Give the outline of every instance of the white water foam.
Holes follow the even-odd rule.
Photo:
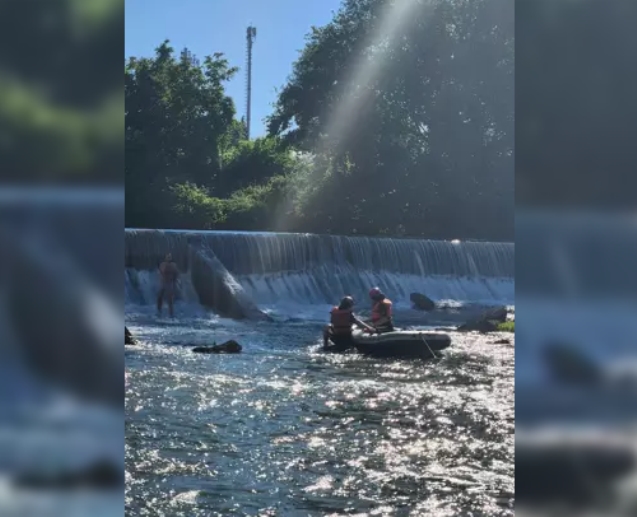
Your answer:
[[[367,290],[374,286],[380,287],[394,303],[397,310],[408,310],[411,306],[409,295],[413,292],[424,293],[438,303],[451,306],[465,303],[489,306],[496,305],[512,305],[514,301],[514,281],[510,279],[483,278],[425,277],[414,275],[404,275],[381,272],[360,271],[353,275],[351,271],[340,271],[331,269],[301,273],[281,273],[265,275],[245,275],[235,277],[247,294],[261,309],[270,314],[301,319],[324,320],[331,306],[338,302],[343,295],[353,295],[362,309],[368,306]],[[155,302],[159,287],[157,272],[128,269],[125,273],[125,291],[127,308],[138,311],[143,307],[154,309]],[[201,314],[203,310],[189,274],[184,274],[180,277],[175,306],[181,314]]]
[[[324,316],[326,308],[336,303],[345,295],[352,295],[360,306],[368,306],[367,290],[375,286],[379,286],[394,303],[397,310],[406,310],[411,308],[410,293],[417,292],[425,294],[436,302],[447,305],[467,303],[485,305],[510,305],[514,303],[514,283],[512,279],[435,277],[425,277],[414,275],[405,275],[382,272],[359,271],[354,278],[350,271],[337,272],[333,270],[331,274],[324,270],[320,274],[296,273],[288,273],[264,275],[248,275],[237,278],[247,293],[257,304],[260,308],[283,314],[303,313],[314,314],[313,308]],[[329,289],[326,297],[327,285]]]
[[[129,268],[124,271],[125,296],[126,306],[136,306],[155,305],[160,286],[159,281],[159,273],[153,271],[137,270]],[[180,275],[176,294],[176,302],[186,306],[190,306],[194,308],[199,306],[199,301],[198,296],[194,287],[189,273]]]
[[[368,290],[377,286],[393,301],[396,310],[411,310],[410,293],[422,293],[441,305],[510,305],[514,304],[513,247],[512,243],[461,243],[412,239],[392,239],[322,235],[203,232],[168,232],[160,230],[126,230],[126,302],[128,306],[150,307],[154,305],[159,286],[156,268],[166,252],[171,252],[182,271],[188,271],[192,266],[192,246],[205,244],[228,271],[250,299],[261,309],[274,315],[291,318],[325,319],[326,310],[346,295],[352,295],[362,311],[369,307]],[[196,291],[207,286],[194,285],[188,273],[182,275],[175,305],[189,311],[202,311]]]

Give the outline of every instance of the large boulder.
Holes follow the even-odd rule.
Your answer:
[[[425,295],[420,293],[415,292],[410,294],[410,299],[414,307],[415,308],[426,312],[432,311],[436,309],[436,303]]]
[[[192,351],[194,353],[211,354],[237,354],[242,352],[242,346],[234,340],[230,340],[226,342],[221,344],[214,344],[211,346],[201,346],[193,348]]]
[[[505,306],[496,307],[488,310],[482,315],[482,318],[487,320],[492,321],[499,323],[503,323],[507,321],[508,317],[508,310]]]
[[[508,315],[508,311],[506,307],[498,307],[487,310],[477,318],[468,321],[464,324],[458,327],[456,331],[463,332],[468,332],[475,331],[485,333],[496,331],[499,324],[507,321]]]
[[[272,320],[269,316],[259,309],[232,275],[209,247],[202,245],[190,245],[192,270],[191,272],[193,284],[202,305],[209,307],[221,315],[235,319]]]
[[[137,342],[130,332],[126,326],[125,328],[125,345],[137,345]]]

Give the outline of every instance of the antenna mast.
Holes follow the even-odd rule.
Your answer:
[[[246,100],[246,137],[249,141],[250,137],[251,111],[251,100],[252,78],[252,49],[254,41],[256,37],[256,28],[252,26],[248,26],[246,33],[247,45],[247,61]]]

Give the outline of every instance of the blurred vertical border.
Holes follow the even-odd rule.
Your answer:
[[[516,515],[636,515],[637,443],[637,172],[637,30],[637,3],[620,0],[516,0],[516,143]]]
[[[124,96],[122,66],[124,51],[124,0],[2,0],[0,10],[0,371],[0,516],[41,515],[119,515],[123,512],[124,452],[123,290],[122,286],[124,207]]]

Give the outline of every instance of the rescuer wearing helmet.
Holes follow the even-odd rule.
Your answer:
[[[341,301],[339,305],[332,308],[330,312],[330,324],[324,329],[324,347],[327,347],[330,340],[338,347],[343,349],[347,348],[351,345],[352,331],[352,324],[370,332],[375,332],[374,328],[357,318],[353,313],[354,301],[351,296],[346,296]]]
[[[369,295],[372,302],[372,306],[371,323],[377,332],[390,332],[394,330],[392,318],[392,302],[382,293],[378,287],[374,287],[369,291]]]

